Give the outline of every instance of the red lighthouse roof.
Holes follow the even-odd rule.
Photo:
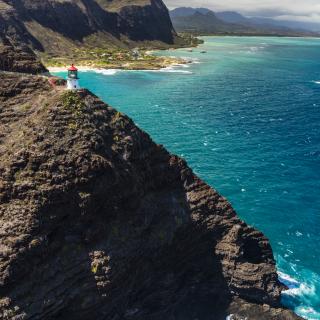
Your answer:
[[[74,65],[73,63],[71,66],[71,67],[68,68],[68,71],[78,71],[78,70]]]

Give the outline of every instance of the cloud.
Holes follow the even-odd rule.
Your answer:
[[[214,11],[237,11],[245,15],[249,16],[272,17],[272,18],[311,22],[320,22],[320,0],[222,0],[164,0],[167,5],[170,9],[181,6],[204,7],[211,9]]]

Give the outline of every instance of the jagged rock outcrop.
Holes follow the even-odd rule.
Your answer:
[[[264,235],[240,220],[228,202],[193,173],[184,160],[167,152],[162,146],[156,144],[127,117],[108,106],[88,91],[70,92],[51,86],[46,77],[0,73],[0,213],[0,319],[98,319],[199,320],[226,319],[227,315],[234,314],[233,319],[300,319],[291,312],[281,307],[280,294],[283,287],[278,280],[271,247]]]
[[[8,41],[3,42],[2,43],[0,39],[0,71],[7,71],[25,73],[38,74],[47,72],[46,68],[40,62],[32,51],[27,47],[14,46]]]
[[[0,33],[11,39],[15,39],[35,50],[58,54],[58,55],[73,52],[79,42],[90,47],[133,46],[145,41],[155,41],[173,45],[176,35],[171,22],[168,11],[162,0],[73,0],[66,1],[54,0],[0,0]]]
[[[46,72],[47,71],[38,59],[34,53],[28,46],[28,45],[32,39],[37,46],[37,47],[42,46],[35,40],[37,39],[28,38],[28,33],[24,26],[15,16],[15,12],[12,6],[0,0],[0,71],[7,71],[37,74]]]

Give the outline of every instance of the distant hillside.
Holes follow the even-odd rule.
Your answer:
[[[318,23],[303,22],[297,21],[275,20],[275,19],[259,17],[245,17],[237,12],[229,11],[223,12],[217,12],[216,15],[218,18],[226,22],[233,23],[239,23],[252,26],[259,26],[271,27],[291,29],[303,31],[320,32],[320,24]]]
[[[216,15],[218,18],[226,22],[231,23],[237,23],[246,24],[250,24],[251,22],[249,18],[243,16],[237,12],[231,11],[227,11],[223,12],[217,12]]]
[[[211,12],[212,12],[211,10],[204,8],[198,8],[184,7],[180,7],[170,11],[170,14],[171,18],[179,17],[183,17],[190,16],[196,13],[197,12],[204,14]]]
[[[180,32],[191,32],[201,34],[234,34],[257,35],[301,36],[315,36],[314,32],[300,28],[291,28],[277,21],[271,19],[255,18],[247,18],[236,12],[220,12],[216,13],[206,8],[192,8],[182,7],[174,9],[170,13],[171,19],[176,30]]]
[[[170,15],[175,28],[179,32],[183,32],[206,33],[220,33],[247,32],[251,30],[253,32],[250,27],[235,24],[231,24],[223,21],[218,18],[215,13],[207,9],[178,8],[170,12]]]

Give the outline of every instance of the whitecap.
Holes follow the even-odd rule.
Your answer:
[[[234,320],[235,319],[235,315],[233,314],[231,314],[227,316],[226,319],[227,320]],[[248,320],[248,317],[239,317],[237,314],[236,319],[247,320]]]
[[[200,63],[200,59],[199,58],[191,57],[181,56],[180,58],[188,62],[189,63]]]
[[[278,271],[278,275],[280,282],[286,285],[289,289],[292,288],[296,288],[300,285],[298,281],[289,275],[282,272]]]
[[[297,296],[310,296],[315,294],[315,290],[314,286],[308,286],[307,284],[303,283],[302,282],[299,286],[291,288],[289,288],[289,290],[283,292],[283,295],[292,296],[292,297]]]
[[[177,69],[177,67],[182,67],[179,65],[172,65],[174,66],[170,66],[157,70],[148,70],[151,72],[158,72],[173,73],[190,74],[194,73],[188,70],[185,70]]]
[[[162,70],[162,72],[176,73],[189,74],[193,74],[193,72],[185,70]]]
[[[116,69],[95,69],[94,72],[99,73],[105,75],[114,75],[122,70]]]
[[[316,84],[320,84],[320,83],[319,79],[318,81],[311,81]]]
[[[246,52],[250,54],[255,54],[259,49],[259,47],[250,47],[246,49],[250,49]]]

